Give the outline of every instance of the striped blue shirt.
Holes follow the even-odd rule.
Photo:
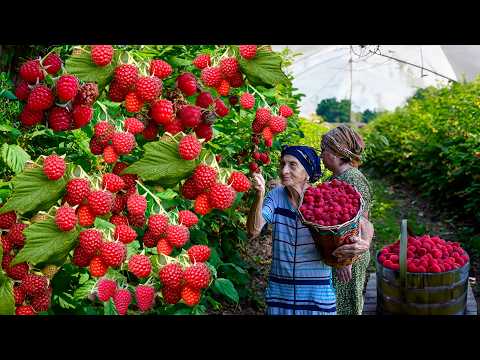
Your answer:
[[[316,248],[309,229],[301,223],[296,211],[289,202],[286,188],[280,185],[268,193],[264,201],[262,211],[263,216],[268,223],[273,224],[273,235],[272,264],[266,293],[267,315],[336,315],[336,299],[335,290],[332,283],[332,272],[331,267],[323,263]]]

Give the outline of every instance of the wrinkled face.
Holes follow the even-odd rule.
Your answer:
[[[281,158],[279,171],[280,173],[280,178],[282,182],[282,185],[287,186],[304,185],[308,178],[308,174],[301,163],[299,162],[297,158],[291,155],[286,155]]]
[[[320,156],[324,165],[328,170],[332,171],[339,166],[340,160],[338,157],[326,149],[322,147]]]

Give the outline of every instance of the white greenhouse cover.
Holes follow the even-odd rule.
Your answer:
[[[293,86],[306,96],[302,99],[300,111],[304,115],[315,113],[317,105],[322,99],[334,97],[338,99],[352,99],[352,111],[377,110],[392,110],[404,104],[406,99],[414,94],[417,89],[432,86],[440,87],[448,84],[448,79],[460,81],[472,81],[480,72],[480,45],[368,45],[362,48],[356,45],[272,45],[273,51],[281,51],[287,47],[292,51],[302,53],[286,71],[294,75]],[[415,64],[443,75],[439,76],[429,71],[379,55],[381,54]]]

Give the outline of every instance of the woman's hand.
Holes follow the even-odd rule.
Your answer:
[[[350,238],[353,243],[351,244],[342,245],[333,251],[332,255],[336,256],[339,260],[343,260],[353,258],[354,256],[362,254],[368,250],[370,246],[370,242],[357,236]]]
[[[344,267],[337,269],[336,270],[337,277],[339,281],[345,283],[350,281],[352,277],[352,271],[351,273],[352,266],[351,264]]]
[[[252,182],[253,188],[258,192],[256,193],[265,194],[265,180],[262,175],[261,173],[256,173],[255,171],[252,176]]]

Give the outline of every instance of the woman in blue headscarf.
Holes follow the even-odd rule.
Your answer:
[[[282,150],[279,170],[281,185],[272,190],[265,196],[265,181],[261,173],[255,173],[252,180],[256,196],[247,220],[247,228],[250,236],[257,236],[266,223],[273,224],[273,235],[272,264],[266,293],[267,315],[336,315],[336,299],[335,292],[332,282],[332,272],[331,267],[323,263],[316,248],[309,229],[302,224],[298,216],[298,208],[302,192],[321,177],[320,159],[314,149],[306,146],[288,146]]]

